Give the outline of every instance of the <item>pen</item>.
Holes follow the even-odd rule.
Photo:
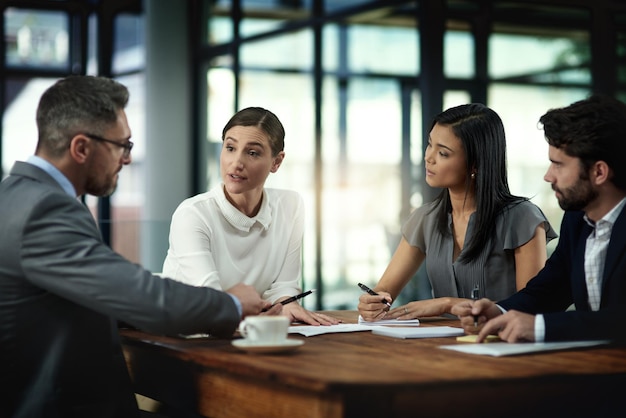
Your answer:
[[[312,289],[307,291],[291,297],[279,302],[281,305],[285,305],[298,300],[314,292],[317,289]],[[268,308],[261,311],[265,312],[270,309],[277,304],[275,303]]]
[[[378,293],[377,293],[365,285],[361,283],[358,283],[358,286],[364,291],[373,296],[378,296]],[[381,302],[385,304],[390,308],[391,308],[391,304],[387,301],[384,299],[383,298]]]
[[[293,296],[280,302],[283,305],[296,301],[314,292],[317,289],[312,289],[305,292],[298,294],[300,295]]]
[[[472,300],[477,301],[479,298],[479,288],[477,284],[472,291],[471,296]],[[477,327],[478,325],[478,316],[476,315],[474,315],[474,326]]]

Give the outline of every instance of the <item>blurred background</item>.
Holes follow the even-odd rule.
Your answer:
[[[190,0],[184,1],[130,0],[0,1],[0,25],[4,41],[0,46],[0,153],[2,178],[16,161],[33,154],[37,139],[35,111],[41,93],[58,79],[72,73],[111,76],[128,86],[132,96],[127,112],[133,135],[133,163],[122,171],[117,192],[108,199],[85,198],[97,219],[105,239],[116,251],[158,273],[167,251],[170,216],[181,201],[218,184],[222,128],[234,112],[248,106],[262,106],[276,113],[286,128],[286,158],[279,171],[269,177],[267,186],[297,190],[306,202],[306,225],[303,252],[302,288],[317,288],[316,296],[304,301],[308,309],[353,309],[361,292],[355,283],[377,284],[399,240],[400,227],[413,209],[438,194],[423,182],[423,151],[432,117],[447,107],[470,102],[483,102],[501,114],[507,133],[509,182],[513,193],[532,198],[558,230],[562,213],[543,175],[548,166],[547,147],[537,119],[550,108],[565,106],[594,92],[610,94],[626,102],[626,3],[622,0],[411,0]],[[401,296],[401,300],[429,298],[431,294],[422,268]]]

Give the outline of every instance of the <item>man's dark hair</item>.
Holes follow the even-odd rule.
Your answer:
[[[614,176],[610,179],[617,188],[626,191],[626,104],[612,97],[600,95],[594,95],[584,100],[578,101],[566,107],[550,110],[538,120],[543,126],[546,139],[550,145],[560,149],[570,156],[579,158],[586,172],[593,164],[598,161],[604,161],[612,169]]]

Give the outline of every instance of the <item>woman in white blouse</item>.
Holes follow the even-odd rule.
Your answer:
[[[297,301],[282,306],[278,302],[300,293],[301,252],[304,224],[303,199],[294,191],[264,188],[264,184],[269,174],[278,170],[284,158],[284,129],[278,118],[270,111],[257,107],[250,107],[237,112],[224,127],[222,135],[223,145],[220,157],[221,184],[209,191],[187,199],[180,204],[173,215],[170,228],[169,247],[163,267],[164,275],[192,285],[210,287],[226,291],[240,282],[254,286],[263,298],[276,304],[267,314],[281,313],[293,320],[315,325],[327,325],[339,323],[336,319],[323,314],[306,310]]]

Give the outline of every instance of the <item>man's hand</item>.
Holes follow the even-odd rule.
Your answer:
[[[260,314],[262,310],[270,308],[271,304],[270,302],[263,300],[257,292],[255,288],[249,285],[242,284],[238,284],[225,291],[228,293],[236,297],[240,301],[242,308],[242,319],[249,315],[256,315]],[[281,312],[271,312],[277,314]]]
[[[459,317],[462,326],[467,334],[476,334],[480,331],[482,326],[489,320],[501,315],[502,311],[498,308],[496,304],[488,299],[484,298],[476,301],[466,300],[455,305],[451,309],[451,313]]]
[[[478,335],[477,342],[481,342],[490,334],[497,334],[501,340],[509,342],[509,343],[535,341],[535,334],[534,330],[535,316],[530,314],[512,310],[504,314],[490,320],[486,323]]]

